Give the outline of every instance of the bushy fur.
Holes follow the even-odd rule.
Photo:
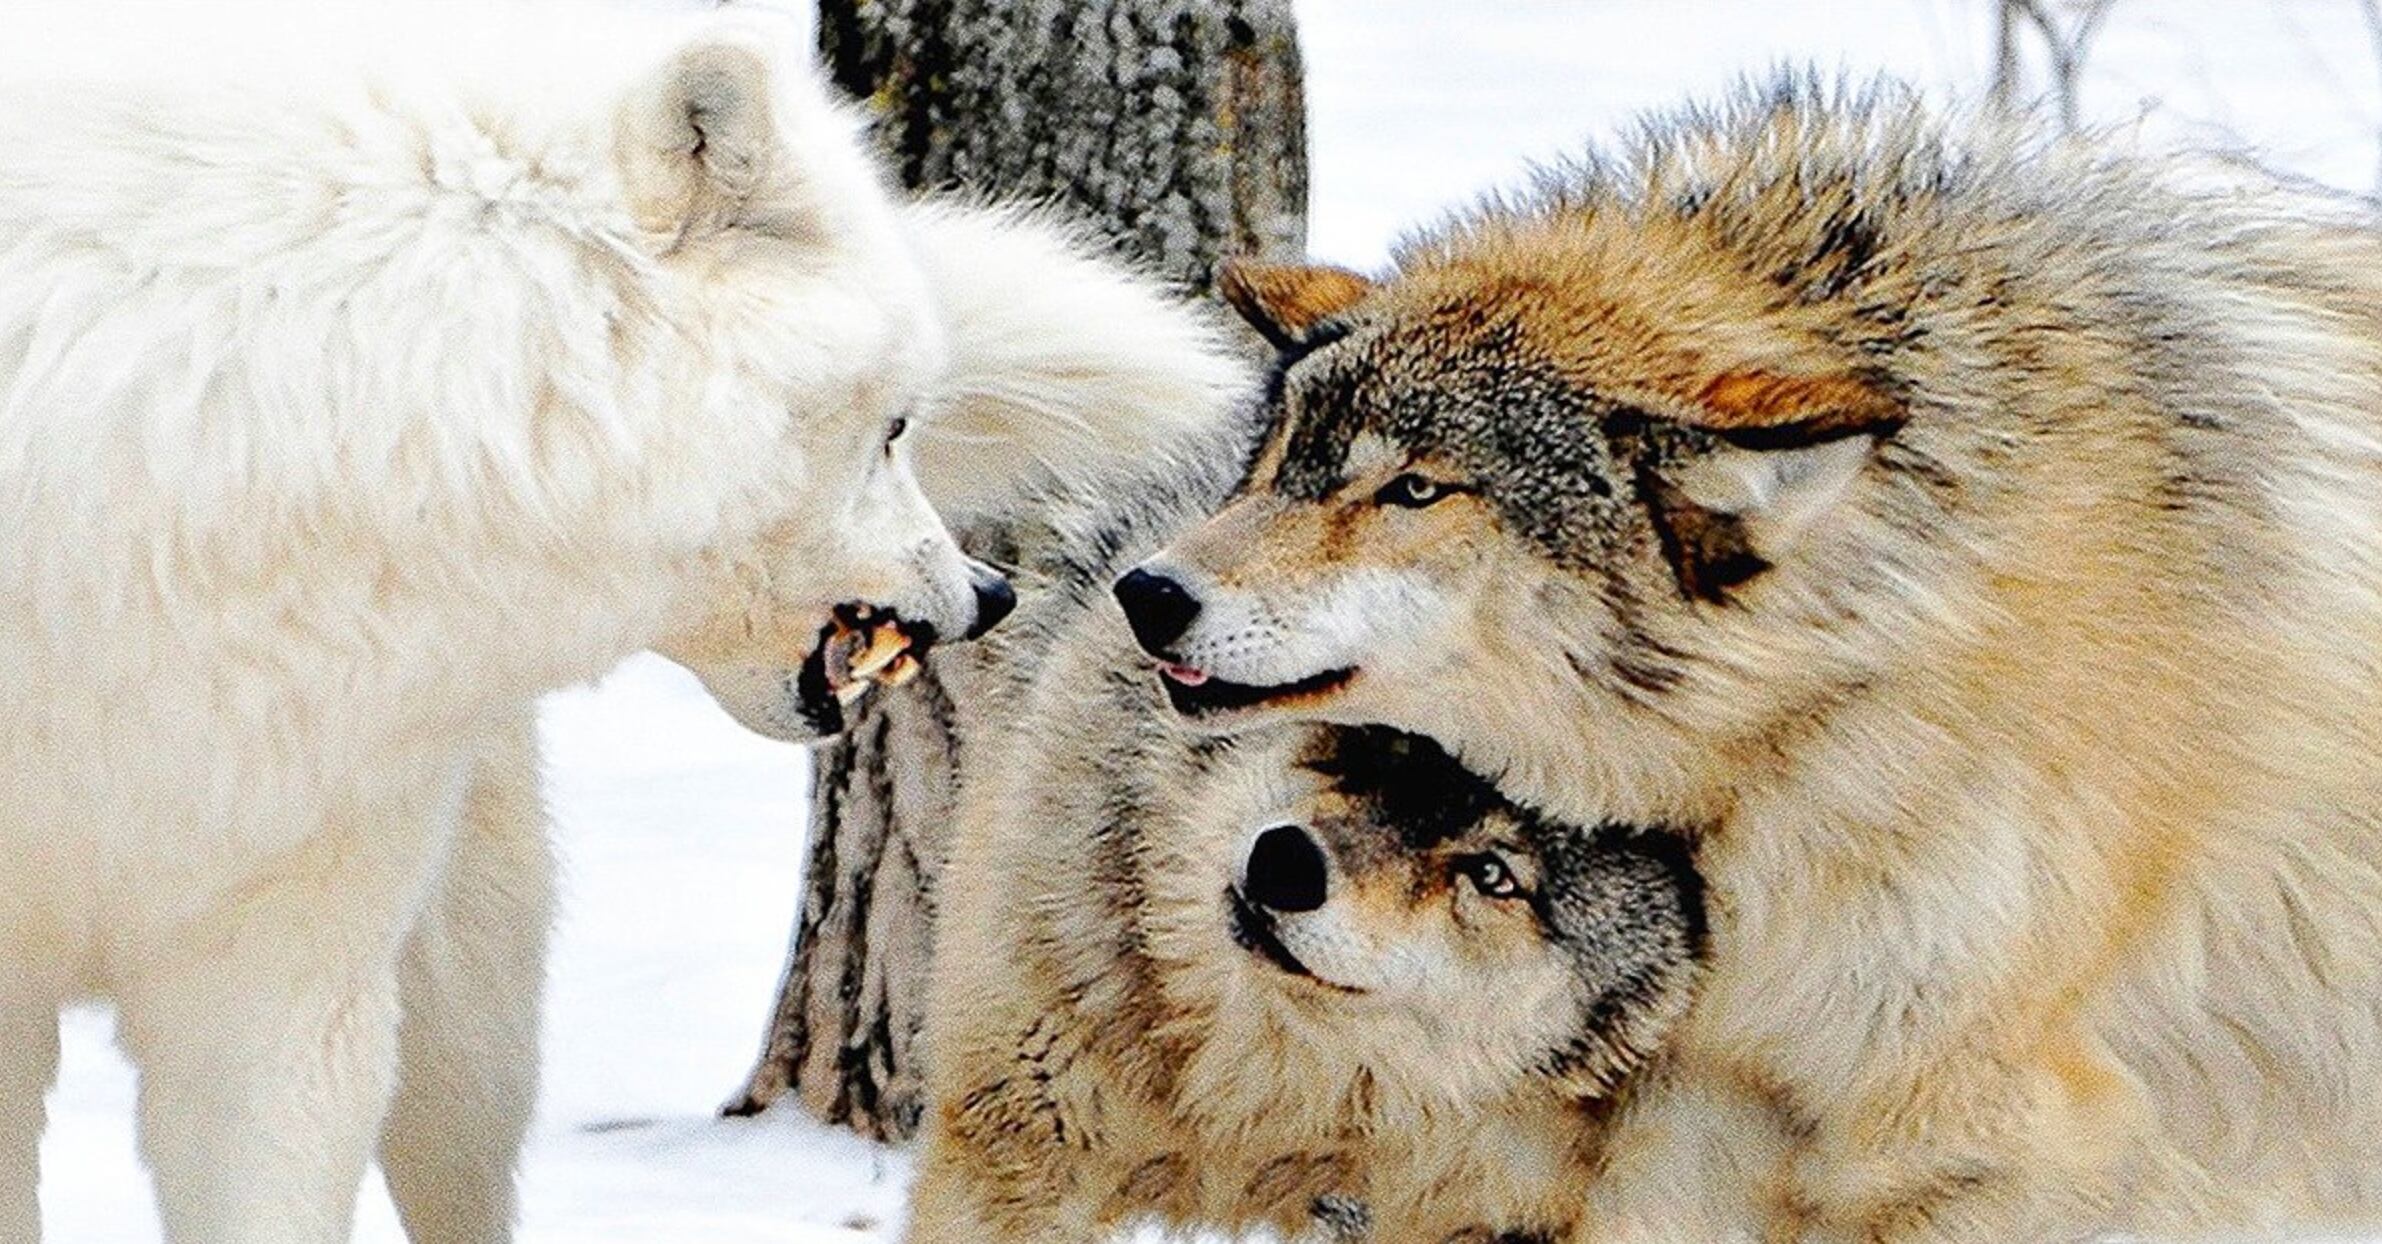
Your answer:
[[[0,1239],[37,1238],[34,1164],[61,1003],[104,996],[141,1071],[141,1137],[175,1241],[340,1240],[402,1056],[424,1101],[462,1083],[439,1048],[522,1038],[543,925],[488,917],[542,907],[541,847],[517,837],[479,853],[468,820],[530,816],[527,705],[539,691],[599,673],[630,651],[736,628],[796,662],[838,601],[868,600],[958,634],[973,618],[968,571],[886,434],[943,363],[940,333],[892,208],[845,115],[828,105],[783,31],[723,20],[465,7],[295,9],[197,14],[14,13],[0,96],[0,856]],[[509,1198],[500,1184],[425,1192],[519,1131],[423,1139],[438,1109],[413,1103],[390,1118],[392,1176],[422,1239],[494,1239]],[[422,912],[437,906],[472,934],[404,967],[416,995],[454,977],[501,972],[514,989],[398,1035],[400,952]]]
[[[1683,850],[1658,837],[1551,824],[1512,807],[1424,740],[1382,731],[1290,729],[1215,745],[1173,727],[1105,592],[1106,570],[1206,504],[1195,493],[1172,505],[1139,496],[1056,540],[1038,601],[999,637],[1021,688],[971,750],[942,883],[925,1039],[930,1103],[907,1237],[913,1243],[1103,1241],[1130,1223],[1428,1243],[1570,1239],[1597,1154],[1605,1096],[1685,1009],[1702,940],[1700,894]],[[1243,868],[1258,833],[1285,824],[1319,842],[1330,863],[1330,898],[1314,910],[1235,914],[1232,894],[1258,894]],[[1525,897],[1485,898],[1462,871],[1497,851],[1529,889]],[[1268,940],[1300,965],[1289,972],[1258,947]]]
[[[1116,497],[1148,498],[1143,473],[1198,478],[1191,461],[1231,461],[1247,368],[1223,342],[1213,319],[1098,254],[1075,230],[1017,207],[925,202],[902,209],[902,224],[929,282],[952,362],[919,397],[923,420],[913,453],[927,496],[958,525],[1060,523],[1081,530]],[[512,1173],[537,1083],[537,982],[541,979],[552,879],[535,771],[533,725],[525,720],[475,772],[461,842],[405,959],[403,1079],[383,1145],[393,1193],[415,1240],[478,1244],[501,1237],[510,1218]],[[1047,568],[1028,564],[1016,573],[1026,618],[1046,614]],[[749,638],[736,658],[767,667],[783,655]],[[1006,669],[1002,662],[962,649],[935,657]],[[979,644],[1017,649],[1005,628]]]
[[[1795,83],[1652,124],[1623,158],[1588,162],[1416,240],[1385,281],[1307,270],[1243,270],[1238,300],[1288,350],[1273,434],[1239,500],[1146,567],[1184,583],[1203,611],[1158,653],[1207,689],[1169,679],[1176,704],[1219,724],[1295,715],[1425,731],[1557,815],[1662,818],[1702,827],[1699,859],[1717,903],[1710,983],[1661,1069],[1638,1090],[1589,1202],[1605,1240],[2067,1240],[2111,1231],[2167,1238],[2370,1228],[2382,1219],[2382,1007],[2382,245],[2366,209],[2256,183],[2189,186],[2099,140],[2044,140],[2022,123],[1935,117],[1897,91],[1849,101]],[[1217,683],[1268,688],[1330,671],[1337,683],[1213,713]]]

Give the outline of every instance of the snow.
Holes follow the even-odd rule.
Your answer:
[[[793,1117],[722,1121],[714,1109],[739,1084],[764,1028],[798,890],[805,772],[799,751],[744,735],[675,666],[641,655],[596,686],[551,696],[542,718],[566,884],[549,994],[544,1097],[525,1167],[523,1239],[531,1244],[801,1244],[890,1240],[908,1175],[907,1157]],[[1988,0],[1510,0],[1461,7],[1441,0],[1302,0],[1298,9],[1308,66],[1315,254],[1359,267],[1378,266],[1396,233],[1490,186],[1514,183],[1528,166],[1618,135],[1631,117],[1781,64],[1810,63],[1857,78],[1885,70],[1960,95],[1981,92],[1991,67]],[[2376,179],[2382,98],[2371,42],[2354,0],[2120,0],[2094,49],[2081,98],[2093,123],[2138,128],[2147,141],[2239,145],[2319,181],[2366,190]],[[43,1147],[45,1228],[51,1241],[144,1244],[159,1233],[132,1137],[133,1079],[102,1012],[69,1015],[65,1058]],[[367,1188],[356,1239],[377,1244],[403,1239],[377,1182]]]

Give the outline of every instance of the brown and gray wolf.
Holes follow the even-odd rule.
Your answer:
[[[1093,1244],[1138,1222],[1380,1241],[1536,1241],[1573,1238],[1611,1092],[1686,1008],[1703,942],[1700,890],[1681,839],[1660,833],[1560,825],[1512,806],[1423,738],[1376,728],[1289,728],[1213,743],[1177,729],[1103,589],[1097,578],[998,735],[972,756],[942,885],[926,1029],[929,1107],[907,1238],[913,1244]]]
[[[2022,121],[1940,119],[1891,88],[1856,98],[1794,82],[1650,124],[1629,151],[1584,162],[1412,240],[1385,277],[1299,266],[1240,268],[1233,298],[1282,351],[1268,437],[1232,503],[1117,585],[1176,710],[1219,729],[1284,718],[1386,724],[1431,735],[1516,796],[1578,824],[1607,818],[1690,827],[1714,902],[1706,990],[1631,1100],[1587,1200],[1601,1240],[1862,1241],[2258,1237],[2382,1224],[2382,506],[2382,236],[2368,210],[2236,176],[2184,178],[2097,140],[2041,139]]]

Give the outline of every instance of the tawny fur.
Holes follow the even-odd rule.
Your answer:
[[[1625,156],[1552,175],[1537,193],[1487,206],[1406,246],[1394,274],[1315,305],[1342,276],[1241,282],[1243,304],[1293,347],[1276,433],[1238,502],[1150,564],[1202,598],[1202,618],[1160,655],[1225,679],[1266,685],[1353,667],[1343,691],[1234,716],[1380,721],[1440,737],[1511,790],[1576,821],[1612,814],[1696,824],[1717,910],[1710,985],[1661,1068],[1638,1092],[1589,1201],[1604,1240],[2069,1240],[2113,1231],[2157,1238],[2242,1238],[2382,1225],[2382,656],[2382,238],[2367,210],[2238,177],[2195,185],[2098,140],[2044,140],[2023,123],[1935,118],[1898,91],[1850,101],[1794,84],[1651,125]],[[1403,473],[1450,486],[1423,508],[1381,501]]]
[[[1486,805],[1459,837],[1440,842],[1394,804],[1346,800],[1314,768],[1330,732],[1277,731],[1228,746],[1201,745],[1170,725],[1103,590],[1098,558],[1073,566],[1005,638],[1013,649],[1045,634],[1049,651],[1011,659],[1031,675],[994,735],[976,741],[940,889],[927,1027],[929,1110],[906,1238],[913,1244],[1093,1244],[1135,1224],[1423,1243],[1571,1238],[1598,1150],[1606,1094],[1686,1007],[1702,919],[1687,875],[1555,935],[1514,906],[1479,897],[1448,872],[1449,859],[1486,841],[1580,844],[1580,855],[1518,853],[1543,897],[1586,892],[1613,874],[1576,827],[1515,828],[1515,813]],[[1273,825],[1318,825],[1331,817],[1332,899],[1315,913],[1278,916],[1280,939],[1329,985],[1292,976],[1234,937],[1229,899],[1254,836]],[[1164,525],[1141,506],[1133,523],[1083,532],[1088,548],[1129,552]],[[1631,984],[1604,996],[1572,955],[1615,965]],[[1433,793],[1452,797],[1457,780],[1421,766]]]

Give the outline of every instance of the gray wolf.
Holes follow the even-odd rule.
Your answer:
[[[1100,578],[1043,596],[1045,618],[1023,610],[1011,646],[1042,624],[1053,634],[999,735],[974,740],[941,886],[925,1035],[930,1100],[906,1238],[913,1243],[1098,1241],[1133,1223],[1417,1242],[1573,1239],[1611,1093],[1686,1008],[1702,943],[1700,891],[1681,841],[1664,834],[1558,825],[1511,805],[1423,738],[1368,728],[1289,728],[1214,744],[1183,733],[1146,677]]]
[[[947,352],[922,276],[877,172],[780,31],[714,18],[434,5],[432,12],[282,6],[243,26],[225,11],[14,15],[0,84],[0,858],[0,1239],[36,1239],[35,1159],[61,1004],[111,1000],[141,1078],[140,1137],[172,1240],[342,1241],[399,1072],[401,988],[458,968],[452,958],[401,969],[411,932],[434,903],[472,910],[454,854],[481,809],[524,806],[474,785],[486,765],[519,781],[531,766],[520,745],[531,698],[655,644],[686,656],[746,718],[817,725],[846,686],[722,679],[721,633],[738,632],[791,668],[811,665],[845,611],[897,626],[902,651],[979,629],[999,592],[957,550],[912,477],[904,429]],[[521,931],[459,948],[523,989]]]
[[[1649,124],[1628,150],[1587,160],[1417,237],[1381,279],[1326,268],[1243,267],[1233,299],[1282,350],[1268,436],[1236,500],[1117,585],[1175,708],[1221,730],[1287,718],[1382,723],[1431,735],[1518,798],[1563,819],[1665,822],[1694,832],[1715,915],[1706,990],[1628,1103],[1588,1202],[1604,1240],[2072,1240],[2113,1232],[2169,1239],[2371,1229],[2382,1216],[2382,862],[2382,243],[2369,209],[2238,175],[2188,179],[2101,140],[2044,138],[2027,121],[1938,115],[1893,88],[1854,96],[1792,81]]]

